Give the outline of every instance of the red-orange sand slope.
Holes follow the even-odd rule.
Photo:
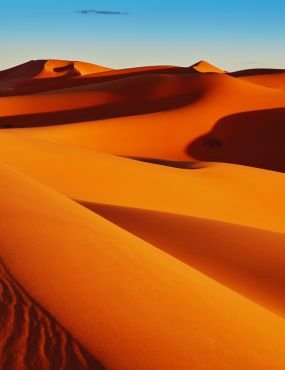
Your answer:
[[[157,370],[281,370],[285,369],[285,211],[285,92],[282,83],[283,71],[259,70],[228,73],[204,60],[189,67],[161,66],[113,70],[88,63],[54,60],[41,60],[28,62],[0,73],[0,294],[0,368],[4,370],[75,370],[80,369]]]

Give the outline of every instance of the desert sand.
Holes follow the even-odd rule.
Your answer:
[[[1,285],[0,368],[7,370],[89,369],[140,370],[150,369],[241,370],[281,370],[285,368],[285,152],[283,141],[285,130],[285,75],[283,70],[247,70],[230,73],[203,60],[189,67],[163,66],[140,67],[117,70],[84,62],[53,60],[32,61],[0,72],[0,162],[1,190],[0,205]]]

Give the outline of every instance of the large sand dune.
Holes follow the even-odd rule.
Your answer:
[[[235,369],[282,370],[285,366],[285,173],[283,137],[285,133],[285,92],[282,83],[283,71],[259,70],[228,73],[204,60],[189,67],[161,66],[112,70],[89,63],[49,60],[31,62],[0,72],[0,183],[1,191],[0,204],[1,286],[0,367],[6,370],[99,369],[163,369],[228,370]]]
[[[1,97],[0,120],[1,127],[30,127],[24,130],[24,134],[36,138],[55,141],[119,155],[177,160],[194,160],[226,162],[269,169],[284,172],[284,147],[283,142],[285,110],[284,111],[285,91],[255,85],[222,73],[188,73],[182,74],[156,74],[123,78],[115,81],[99,82],[74,88],[62,89],[30,95]],[[37,128],[32,126],[46,126]]]

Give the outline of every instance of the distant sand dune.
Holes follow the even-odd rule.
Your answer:
[[[103,67],[88,63],[82,62],[75,62],[60,60],[33,60],[6,70],[0,72],[0,84],[4,81],[10,81],[21,80],[31,78],[45,78],[67,76],[65,77],[81,76],[83,75],[101,72],[109,70],[109,68]]]

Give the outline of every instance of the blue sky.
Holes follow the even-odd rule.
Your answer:
[[[285,2],[280,0],[263,1],[251,0],[219,0],[215,1],[207,0],[145,1],[127,0],[118,1],[72,0],[50,0],[44,1],[36,0],[10,0],[1,5],[0,33],[1,49],[0,70],[31,59],[45,59],[49,58],[83,60],[116,68],[134,66],[159,64],[190,65],[201,59],[205,59],[227,70],[263,67],[285,68]],[[129,14],[100,14],[92,13],[84,14],[76,12],[82,10],[116,11]]]

